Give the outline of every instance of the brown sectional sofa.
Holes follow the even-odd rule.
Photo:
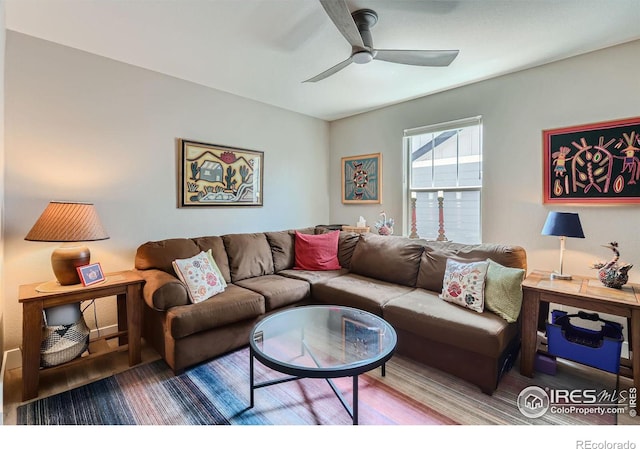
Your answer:
[[[437,296],[441,292],[447,257],[465,261],[493,260],[505,266],[526,269],[526,252],[519,246],[487,244],[472,245],[340,232],[338,256],[342,269],[330,271],[307,271],[293,269],[295,260],[295,234],[293,230],[286,231],[174,239],[146,243],[137,248],[135,267],[146,281],[143,290],[145,309],[143,334],[176,373],[190,366],[246,345],[253,325],[267,314],[284,308],[313,303],[346,305],[369,311],[383,317],[396,329],[398,336],[397,352],[472,382],[489,395],[494,391],[502,374],[511,367],[519,348],[519,322],[509,323],[489,310],[479,313],[442,300]],[[175,276],[171,262],[176,259],[187,258],[209,249],[228,285],[224,292],[200,303],[190,304],[185,287]],[[298,230],[308,234],[328,232],[320,227]]]

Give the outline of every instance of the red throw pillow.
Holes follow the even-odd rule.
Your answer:
[[[315,271],[336,270],[341,268],[337,256],[340,231],[336,230],[328,233],[316,235],[306,234],[295,232],[295,264],[294,269],[301,270],[311,270]]]

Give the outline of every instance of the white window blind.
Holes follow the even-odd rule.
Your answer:
[[[481,243],[481,200],[482,178],[482,120],[479,116],[470,118],[404,130],[404,147],[406,151],[408,182],[408,221],[410,230],[415,212],[415,227],[419,237],[434,240],[443,238],[463,243]]]

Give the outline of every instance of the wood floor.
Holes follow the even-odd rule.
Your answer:
[[[126,351],[119,351],[89,360],[85,363],[59,367],[55,369],[42,372],[40,378],[39,398],[45,397],[110,376],[128,369],[128,355]],[[23,404],[21,399],[22,391],[21,368],[6,370],[4,382],[4,425],[17,425],[17,407]],[[142,363],[150,362],[159,358],[158,353],[143,342],[142,349]],[[618,425],[640,425],[640,417],[632,418],[627,414],[618,416]],[[568,362],[558,362],[573,364],[575,369],[588,370],[590,376],[613,376],[612,374]],[[620,377],[620,389],[630,388],[632,384],[630,379]],[[419,401],[421,396],[417,392],[407,391],[405,392]],[[403,391],[406,387],[399,383],[393,387]],[[512,369],[518,369],[517,365]]]

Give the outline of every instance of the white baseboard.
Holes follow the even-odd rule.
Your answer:
[[[7,351],[3,355],[2,361],[0,363],[0,426],[4,424],[4,418],[3,403],[4,405],[3,390],[4,386],[3,384],[5,372],[7,355]]]
[[[21,368],[21,352],[19,348],[14,348],[16,349],[9,350],[4,353],[4,370],[7,371],[17,368]],[[3,378],[4,380],[4,375]]]
[[[118,332],[118,328],[116,323],[112,325],[100,328],[99,333],[97,329],[92,329],[90,332],[90,339],[98,338],[100,336],[104,337]]]
[[[621,357],[627,358],[630,359],[629,343],[626,340],[622,342],[621,349]]]

